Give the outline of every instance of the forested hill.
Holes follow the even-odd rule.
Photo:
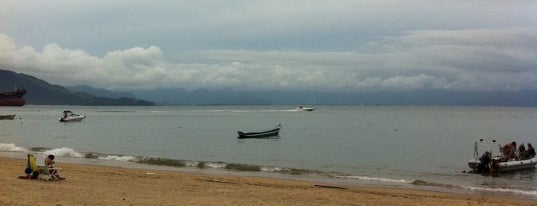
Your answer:
[[[148,101],[125,97],[117,98],[98,97],[93,95],[81,92],[73,92],[59,85],[52,85],[45,81],[32,76],[7,70],[0,70],[0,92],[10,91],[16,88],[24,88],[28,91],[25,96],[26,104],[41,105],[74,105],[97,106],[151,106],[155,103]]]
[[[515,91],[384,91],[354,92],[286,91],[240,91],[229,89],[210,90],[206,89],[189,90],[178,88],[160,88],[148,90],[110,91],[103,89],[96,89],[86,85],[66,87],[50,84],[44,81],[28,75],[0,69],[0,92],[12,90],[16,87],[24,87],[29,91],[25,97],[27,104],[56,105],[115,105],[119,106],[144,105],[203,105],[298,105],[302,104],[311,105],[412,105],[427,106],[431,105],[444,106],[494,106],[537,107],[537,91],[533,90]]]

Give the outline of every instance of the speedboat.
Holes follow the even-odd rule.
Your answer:
[[[504,172],[521,170],[530,169],[534,169],[537,164],[537,157],[533,156],[526,159],[511,159],[501,155],[502,145],[495,140],[488,140],[480,139],[475,142],[474,147],[474,157],[468,161],[468,165],[474,173],[493,172]],[[484,151],[480,157],[479,148],[481,146],[483,147],[488,144],[489,146],[493,144],[493,147],[498,147],[498,154],[492,150]]]
[[[86,117],[82,115],[76,114],[70,111],[65,111],[64,110],[63,115],[59,120],[61,122],[79,122],[85,118],[87,118]]]
[[[298,106],[297,110],[302,111],[314,111],[315,109],[316,108],[304,107],[301,105],[299,106]]]

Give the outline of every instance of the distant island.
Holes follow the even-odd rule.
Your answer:
[[[57,85],[52,85],[35,77],[6,70],[0,70],[0,92],[13,90],[16,86],[25,88],[28,92],[25,96],[27,104],[50,105],[86,105],[135,106],[166,105],[291,105],[295,107],[299,105],[398,105],[405,106],[409,105],[416,106],[495,106],[518,107],[537,107],[537,91],[533,90],[509,91],[457,91],[435,90],[401,90],[379,91],[249,91],[229,89],[207,89],[201,88],[193,90],[189,90],[182,88],[158,88],[150,90],[130,90],[112,91],[100,88],[94,88],[88,85],[61,86]]]
[[[27,92],[24,97],[26,104],[41,105],[72,105],[95,106],[151,106],[156,105],[150,101],[137,99],[128,97],[113,98],[105,97],[100,97],[83,92],[73,92],[67,89],[62,86],[49,84],[50,83],[32,76],[7,70],[0,70],[0,92],[14,90],[14,88],[24,88]]]
[[[122,91],[128,92],[134,95],[138,98],[152,101],[159,105],[291,105],[295,107],[299,105],[383,105],[406,106],[485,106],[520,107],[537,107],[537,91],[533,90],[511,91],[457,91],[435,90],[410,90],[356,91],[242,91],[230,89],[216,89],[212,90],[204,89],[189,90],[183,89],[157,88],[157,89],[142,91],[138,90]]]
[[[156,105],[292,105],[293,108],[299,105],[374,105],[427,106],[495,106],[518,107],[533,107],[537,106],[537,91],[530,90],[518,91],[446,91],[442,90],[418,91],[407,90],[395,91],[374,91],[352,92],[332,92],[310,91],[239,91],[231,89],[221,89],[213,90],[203,89],[189,90],[178,88],[174,89],[168,88],[160,88],[148,90],[111,91],[103,89],[96,89],[86,85],[80,86],[66,87],[75,91],[89,93],[97,96],[118,97],[135,97],[141,99],[154,101]]]

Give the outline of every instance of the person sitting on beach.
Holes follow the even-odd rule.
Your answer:
[[[55,156],[51,154],[52,155],[48,155],[45,159],[46,167],[48,169],[51,176],[57,179],[61,179],[59,180],[66,179],[64,178],[59,176],[59,172],[58,171],[53,165],[55,163],[54,158],[55,160]]]

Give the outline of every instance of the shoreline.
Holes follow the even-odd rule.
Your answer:
[[[55,166],[61,168],[61,174],[67,180],[55,181],[25,180],[16,178],[24,172],[26,165],[26,159],[20,159],[12,157],[0,157],[0,174],[2,179],[3,187],[0,197],[0,205],[162,205],[307,205],[468,205],[537,205],[535,199],[512,196],[495,196],[491,194],[473,194],[469,195],[453,193],[408,189],[360,186],[343,186],[326,184],[307,181],[271,178],[267,177],[255,177],[215,174],[204,174],[150,169],[130,168],[57,162]]]

